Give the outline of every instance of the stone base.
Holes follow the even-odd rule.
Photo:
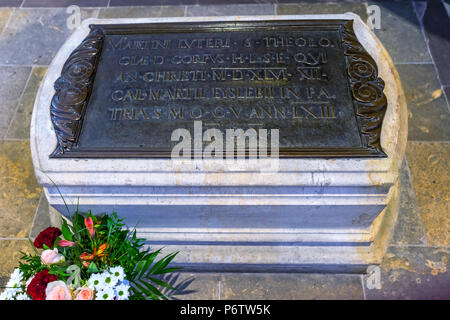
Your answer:
[[[59,51],[49,68],[36,99],[31,126],[31,147],[36,176],[44,188],[49,203],[66,216],[79,205],[80,210],[91,210],[95,213],[117,211],[132,228],[136,223],[139,235],[148,239],[148,244],[154,248],[164,247],[166,252],[181,251],[173,262],[193,271],[293,271],[364,272],[368,265],[380,263],[397,215],[397,179],[406,144],[407,120],[405,99],[397,72],[388,54],[379,41],[357,15],[348,13],[341,15],[267,16],[148,19],[88,19],[67,41]],[[245,164],[229,166],[218,160],[192,161],[185,160],[181,162],[168,159],[52,159],[48,158],[56,146],[56,138],[50,118],[49,107],[54,93],[53,84],[60,74],[63,63],[88,32],[88,25],[92,23],[148,23],[194,21],[270,20],[272,19],[353,19],[355,33],[361,43],[377,63],[380,77],[386,82],[385,94],[389,102],[382,128],[381,143],[388,157],[375,159],[354,158],[326,159],[280,159],[278,171],[260,172]],[[59,192],[70,206],[68,213]]]
[[[229,206],[205,205],[134,205],[130,204],[112,205],[80,205],[79,210],[84,211],[91,210],[96,213],[118,211],[130,227],[137,226],[137,236],[148,239],[147,245],[154,249],[163,248],[164,253],[180,251],[174,263],[187,271],[197,272],[204,271],[253,272],[331,272],[364,273],[368,265],[379,264],[396,218],[398,210],[397,183],[390,189],[392,193],[388,206],[384,207],[381,203],[370,205],[355,204],[351,205],[265,205]],[[67,210],[61,202],[53,199],[58,210],[68,216]],[[69,212],[75,210],[77,206],[69,205]],[[86,202],[86,197],[80,197],[80,203]],[[377,197],[366,193],[366,197]]]

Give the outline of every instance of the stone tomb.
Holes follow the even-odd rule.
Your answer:
[[[96,213],[117,211],[152,246],[181,251],[175,262],[189,270],[272,271],[364,271],[367,265],[379,263],[397,215],[397,178],[406,143],[406,105],[396,69],[384,47],[357,15],[349,13],[341,15],[268,16],[147,19],[89,19],[68,39],[53,60],[36,98],[31,127],[31,148],[37,178],[43,186],[50,205],[64,215],[68,215],[60,192],[72,210],[76,207]],[[233,138],[238,129],[247,134],[256,133],[255,144]],[[174,149],[180,158],[171,157]]]

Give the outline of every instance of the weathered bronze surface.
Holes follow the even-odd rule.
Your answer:
[[[354,34],[351,20],[303,20],[297,21],[242,22],[110,25],[91,25],[91,32],[65,63],[60,77],[55,83],[56,91],[49,110],[59,143],[50,157],[106,158],[169,157],[175,142],[171,141],[171,133],[178,128],[193,129],[195,121],[202,121],[203,131],[211,128],[220,129],[224,134],[226,129],[279,129],[280,157],[386,157],[380,145],[381,125],[387,105],[383,80],[379,78],[375,61],[368,55]]]

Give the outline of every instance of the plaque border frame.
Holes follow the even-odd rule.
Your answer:
[[[279,149],[279,158],[383,158],[388,157],[382,148],[380,140],[382,124],[387,107],[387,99],[384,93],[384,82],[378,75],[378,69],[375,61],[366,51],[355,35],[352,20],[282,20],[260,21],[230,21],[166,23],[116,24],[91,24],[89,34],[71,54],[64,64],[60,76],[54,83],[55,93],[51,101],[50,110],[51,119],[57,138],[57,145],[49,158],[171,158],[171,149],[117,148],[81,148],[77,146],[94,81],[97,68],[103,47],[104,37],[109,34],[120,35],[173,32],[183,33],[194,32],[247,31],[271,27],[297,29],[314,27],[318,30],[340,31],[341,35],[348,79],[360,135],[364,147],[353,147],[283,148]],[[194,157],[195,149],[190,156]],[[244,152],[248,156],[249,150]]]

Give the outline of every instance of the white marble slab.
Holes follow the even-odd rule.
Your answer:
[[[64,204],[52,182],[58,186],[67,203],[74,205],[79,201],[81,208],[100,212],[114,208],[131,224],[140,221],[139,232],[158,245],[172,245],[168,248],[184,248],[177,263],[197,266],[201,269],[215,266],[232,269],[239,265],[249,271],[249,265],[266,270],[275,265],[297,268],[313,265],[353,269],[378,261],[396,218],[396,190],[398,171],[405,151],[407,130],[406,104],[398,74],[389,55],[377,38],[356,14],[347,13],[336,15],[243,16],[229,17],[155,18],[133,19],[89,19],[65,42],[49,67],[36,98],[31,125],[31,151],[37,179],[44,189],[50,204],[64,213]],[[49,159],[56,145],[56,138],[50,118],[49,105],[55,92],[53,85],[69,55],[87,35],[89,24],[151,23],[214,21],[281,20],[283,19],[353,19],[355,33],[366,51],[376,60],[380,77],[386,82],[385,93],[388,103],[381,135],[381,144],[388,157],[380,159],[279,159],[279,169],[262,173],[251,166],[241,162],[231,166],[220,160],[124,159]]]

